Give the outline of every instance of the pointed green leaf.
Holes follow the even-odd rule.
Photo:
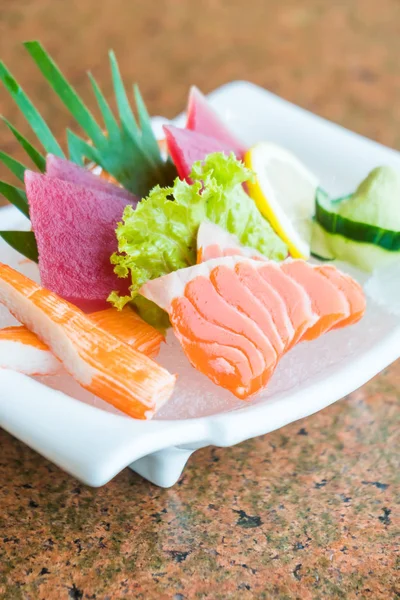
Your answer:
[[[0,150],[0,160],[21,182],[24,182],[24,174],[27,167],[21,163],[5,153]]]
[[[48,153],[52,153],[62,157],[64,156],[63,152],[57,141],[51,131],[38,111],[34,106],[29,98],[6,67],[3,62],[0,62],[0,79],[3,83],[18,106],[39,140]]]
[[[134,93],[141,131],[142,133],[142,145],[155,162],[161,162],[162,160],[158,143],[154,134],[149,115],[137,84],[134,84]]]
[[[48,82],[70,112],[85,132],[96,145],[101,145],[105,140],[102,130],[89,110],[74,89],[69,83],[61,72],[57,65],[47,53],[39,42],[35,41],[28,41],[24,45]]]
[[[31,231],[0,231],[0,237],[4,239],[10,246],[23,255],[29,259],[37,263],[38,261],[38,250],[36,241],[34,233]]]
[[[2,118],[4,122],[13,134],[17,140],[34,163],[41,172],[45,172],[46,168],[46,162],[44,156],[32,146],[20,132],[6,119],[3,116]]]
[[[89,78],[91,82],[95,96],[102,114],[105,125],[110,139],[114,137],[118,136],[119,131],[118,124],[112,112],[110,107],[92,73],[88,73]]]
[[[0,192],[4,197],[27,217],[29,218],[29,210],[27,198],[26,193],[22,190],[0,180]]]
[[[67,139],[70,156],[70,159],[77,164],[84,167],[84,162],[83,158],[87,158],[99,164],[100,164],[100,156],[96,148],[91,145],[73,132],[67,128]]]
[[[114,52],[110,50],[109,55],[110,61],[115,94],[121,122],[135,139],[140,137],[140,133],[134,116],[127,96],[124,84],[122,80],[118,65]]]

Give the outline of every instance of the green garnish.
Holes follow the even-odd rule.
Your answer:
[[[93,161],[109,173],[125,188],[140,197],[147,195],[150,189],[156,185],[170,185],[176,175],[175,167],[170,160],[165,161],[161,155],[156,138],[153,133],[149,116],[137,86],[133,88],[139,125],[136,120],[122,80],[114,53],[110,52],[111,71],[118,112],[117,118],[113,113],[99,86],[93,76],[89,75],[93,90],[104,121],[105,128],[98,123],[83,101],[61,72],[56,64],[38,41],[25,42],[25,47],[48,82],[82,130],[82,136],[67,130],[67,140],[70,160],[82,166],[86,160]],[[43,118],[28,96],[4,64],[0,61],[0,79],[22,112],[45,152],[64,157],[63,150]],[[5,123],[33,162],[41,172],[45,172],[46,164],[42,151],[37,149],[4,118]],[[28,217],[28,208],[25,192],[9,184],[0,183],[0,192]],[[2,151],[0,159],[22,182],[26,167]],[[2,235],[4,239],[10,240],[12,236]],[[27,247],[21,244],[20,251]],[[31,257],[34,253],[29,250]]]
[[[268,222],[261,214],[253,201],[245,192],[242,185],[252,177],[252,173],[232,154],[228,157],[221,153],[215,153],[207,156],[204,162],[198,162],[193,165],[191,176],[192,184],[176,179],[172,187],[164,187],[156,186],[134,211],[129,205],[124,211],[123,220],[117,227],[119,251],[110,258],[119,277],[131,277],[132,283],[130,290],[131,295],[120,299],[114,292],[109,298],[119,309],[128,302],[137,298],[140,287],[147,281],[196,263],[196,240],[198,228],[201,222],[207,219],[236,235],[243,244],[255,248],[270,259],[283,260],[287,255],[287,247],[272,229]],[[146,319],[146,311],[142,309],[141,314]]]
[[[34,234],[32,231],[0,231],[0,237],[4,239],[10,246],[23,255],[34,262],[38,262],[38,254],[36,242]]]

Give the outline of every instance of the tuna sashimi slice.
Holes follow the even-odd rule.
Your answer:
[[[84,168],[66,159],[61,158],[49,153],[46,158],[46,175],[65,181],[95,190],[105,192],[117,197],[124,199],[129,203],[135,204],[140,200],[128,191],[116,184],[112,183]]]
[[[204,135],[215,138],[222,142],[231,148],[238,158],[242,158],[247,148],[244,144],[233,135],[229,128],[210,105],[205,97],[197,87],[193,86],[190,91],[188,103],[186,128],[190,130],[195,131]]]
[[[0,368],[6,368],[18,371],[27,375],[52,375],[59,372],[61,368],[61,364],[48,347],[32,332],[24,326],[15,326],[6,328],[0,330]],[[157,356],[163,338],[162,334],[142,320],[129,306],[120,311],[112,308],[87,315],[93,322],[103,329],[140,352],[151,357]]]
[[[123,295],[128,292],[129,283],[128,279],[120,279],[114,274],[110,259],[111,255],[117,250],[116,227],[122,216],[127,200],[110,194],[76,185],[59,179],[26,171],[25,181],[30,210],[30,215],[39,250],[39,267],[42,285],[76,305],[86,312],[93,312],[107,307],[107,298],[112,290],[117,290]]]
[[[322,266],[317,266],[316,269],[318,271],[326,277],[344,293],[348,301],[350,309],[350,315],[337,323],[331,328],[334,329],[342,328],[356,323],[361,319],[365,312],[366,308],[366,301],[364,293],[361,286],[350,276],[340,271],[334,265],[324,265]]]
[[[254,248],[243,246],[235,235],[228,232],[219,226],[208,221],[203,221],[199,227],[197,237],[197,263],[216,258],[227,256],[244,256],[256,259],[269,260]]]
[[[282,263],[282,271],[303,287],[305,291],[311,299],[313,310],[318,318],[314,325],[307,330],[302,337],[302,340],[312,340],[325,333],[341,321],[349,317],[350,313],[349,303],[346,296],[340,288],[323,275],[312,265],[302,260],[295,260]]]
[[[16,318],[38,336],[40,340],[50,348],[53,353],[63,364],[65,368],[83,387],[132,417],[140,419],[150,419],[159,407],[170,397],[175,383],[175,377],[148,357],[132,348],[97,325],[80,310],[6,265],[0,265],[0,303],[4,304]]]
[[[180,128],[170,125],[164,127],[168,151],[177,169],[179,178],[189,180],[190,173],[194,162],[204,160],[207,155],[214,152],[222,152],[228,155],[233,151],[231,145],[217,139],[209,137],[197,132]]]

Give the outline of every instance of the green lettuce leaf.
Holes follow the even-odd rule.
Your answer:
[[[261,214],[253,201],[246,193],[242,185],[252,177],[252,173],[232,154],[228,157],[221,153],[214,153],[207,156],[204,162],[195,162],[191,174],[192,184],[176,179],[172,187],[154,187],[148,197],[142,200],[135,210],[130,206],[125,209],[122,222],[117,226],[118,251],[110,258],[115,267],[115,273],[120,277],[131,277],[130,297],[119,298],[115,292],[108,299],[119,308],[137,297],[141,286],[147,281],[196,263],[196,238],[199,225],[205,218],[215,223],[237,236],[244,245],[253,247],[271,259],[282,260],[288,255],[287,247],[275,233],[268,222]],[[140,299],[137,306],[145,319],[150,311],[147,305],[143,306]]]

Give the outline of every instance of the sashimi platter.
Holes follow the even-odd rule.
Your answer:
[[[195,86],[189,90],[186,113],[173,121],[150,117],[137,85],[133,89],[133,101],[123,81],[113,52],[109,56],[117,111],[113,111],[93,76],[88,75],[101,120],[97,120],[39,42],[26,42],[25,47],[49,86],[47,101],[63,104],[76,126],[58,141],[29,97],[4,64],[0,64],[1,93],[11,95],[35,134],[35,142],[28,141],[5,117],[3,121],[26,154],[24,163],[0,150],[0,160],[10,173],[9,182],[0,181],[0,192],[12,206],[0,209],[0,425],[76,476],[93,485],[103,484],[128,464],[159,485],[173,484],[192,450],[208,444],[227,445],[270,431],[322,408],[359,387],[400,356],[400,310],[392,298],[400,296],[400,162],[398,153],[330,124],[248,83],[230,84],[206,98]],[[102,450],[75,455],[83,440],[98,439]],[[184,453],[174,469],[159,462],[173,449]]]

